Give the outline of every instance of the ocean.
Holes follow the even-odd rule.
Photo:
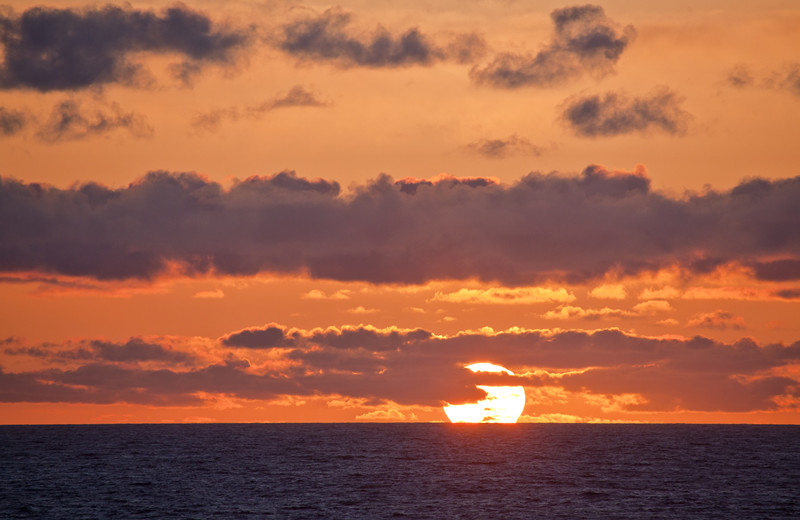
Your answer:
[[[275,518],[375,519],[390,518],[433,519],[693,519],[800,519],[800,426],[713,425],[451,424],[197,424],[169,425],[0,426],[0,518],[73,519],[236,519]]]

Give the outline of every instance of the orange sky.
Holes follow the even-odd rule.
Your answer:
[[[481,398],[475,387],[489,376],[464,369],[470,363],[491,361],[515,372],[504,381],[524,386],[527,400],[521,421],[599,422],[604,421],[800,423],[800,150],[799,9],[794,1],[672,3],[665,7],[620,0],[593,6],[550,2],[345,2],[336,4],[204,1],[177,5],[147,2],[90,7],[66,2],[14,2],[0,17],[0,338],[0,423],[63,423],[225,421],[446,421],[442,405]]]

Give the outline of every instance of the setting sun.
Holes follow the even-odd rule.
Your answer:
[[[484,390],[487,394],[486,398],[478,402],[458,405],[452,405],[448,404],[443,407],[445,413],[452,423],[516,423],[524,408],[525,402],[525,394],[523,386],[492,386],[476,385],[479,389]],[[464,367],[474,372],[505,373],[509,375],[515,375],[511,371],[501,366],[489,363],[476,363]]]

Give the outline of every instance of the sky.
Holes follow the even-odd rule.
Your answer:
[[[476,402],[487,395],[475,385],[522,385],[527,401],[520,422],[800,423],[800,6],[794,0],[565,3],[521,0],[296,2],[201,0],[183,3],[143,2],[96,4],[15,1],[0,8],[0,423],[448,421],[442,405]],[[513,373],[471,372],[466,365],[492,362]]]

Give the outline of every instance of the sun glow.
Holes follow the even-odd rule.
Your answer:
[[[445,413],[452,423],[516,423],[523,410],[525,402],[525,394],[523,386],[490,386],[476,385],[479,389],[484,390],[487,394],[486,398],[478,402],[458,405],[452,405],[448,404],[443,407]],[[501,366],[488,363],[475,363],[465,367],[474,372],[482,372],[505,373],[509,375],[515,375],[511,371]]]

